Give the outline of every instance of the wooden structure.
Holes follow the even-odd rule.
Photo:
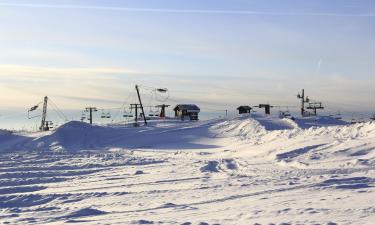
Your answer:
[[[236,109],[239,111],[239,114],[249,114],[251,112],[252,108],[249,106],[240,106]]]
[[[182,120],[188,119],[193,120],[198,120],[198,114],[200,113],[200,109],[197,105],[193,104],[179,104],[174,107],[175,116],[176,118],[180,118]]]

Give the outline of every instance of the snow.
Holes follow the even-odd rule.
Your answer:
[[[349,124],[329,117],[307,118],[293,120],[267,116],[253,115],[234,118],[192,122],[171,120],[151,121],[149,126],[134,127],[130,124],[121,125],[99,126],[73,121],[65,124],[53,131],[37,133],[11,133],[0,129],[0,224],[178,224],[372,224],[375,219],[374,193],[375,187],[375,123]]]

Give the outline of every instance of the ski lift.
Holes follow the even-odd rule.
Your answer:
[[[289,110],[285,110],[287,111],[284,111],[284,116],[286,117],[290,117],[291,116],[291,112],[290,114]]]
[[[111,116],[110,112],[108,112],[105,117],[106,118],[108,119],[112,117]]]
[[[340,120],[342,119],[341,113],[339,112],[338,112],[335,117],[335,119]]]
[[[279,118],[291,118],[291,115],[289,111],[287,110],[285,111],[280,111],[279,114]]]
[[[102,118],[106,118],[106,114],[105,114],[104,110],[102,110],[101,117]]]
[[[86,117],[83,113],[81,117],[81,122],[83,122],[86,118]]]
[[[150,107],[149,116],[152,117],[156,116],[157,112],[156,114],[155,111],[151,108],[153,107]]]
[[[133,112],[133,108],[130,108],[130,110],[127,115],[128,115],[129,118],[133,118],[135,116],[131,113]]]
[[[130,108],[130,111],[127,111],[124,107],[123,117],[126,118],[130,117],[131,113],[132,110]]]

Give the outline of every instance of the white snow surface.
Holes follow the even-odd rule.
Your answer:
[[[150,122],[149,126],[133,127],[129,125],[94,126],[79,122],[69,122],[54,131],[29,134],[18,134],[0,130],[0,224],[177,224],[181,225],[230,224],[320,224],[324,225],[345,224],[375,224],[375,123],[363,123],[350,125],[327,117],[309,118],[293,120],[254,115],[250,117],[193,122],[171,120]]]

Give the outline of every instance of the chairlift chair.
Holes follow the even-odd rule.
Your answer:
[[[104,110],[102,110],[101,117],[102,118],[106,118],[106,114],[105,114]]]
[[[150,117],[154,117],[157,116],[157,111],[158,110],[154,111],[151,106],[150,109],[148,116],[149,114]]]
[[[82,111],[81,118],[82,123],[86,118],[86,114],[83,112]]]
[[[108,119],[112,117],[111,116],[110,112],[108,112],[105,117],[106,118]]]
[[[127,111],[124,107],[123,117],[126,118],[130,117],[131,113],[131,109],[130,111]]]

